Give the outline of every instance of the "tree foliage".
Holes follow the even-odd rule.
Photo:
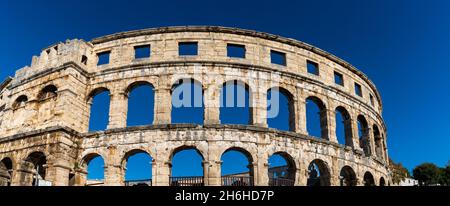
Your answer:
[[[418,183],[422,186],[428,186],[441,184],[446,181],[444,178],[445,175],[443,175],[444,171],[444,169],[439,167],[432,163],[423,163],[415,168],[413,171],[414,178],[420,182]]]
[[[391,159],[389,159],[390,163],[389,165],[390,169],[392,172],[392,180],[395,185],[397,185],[402,181],[411,176],[409,171],[400,163],[396,163]]]

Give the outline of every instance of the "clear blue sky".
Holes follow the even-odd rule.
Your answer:
[[[214,1],[167,1],[162,2],[129,0],[124,2],[115,0],[103,1],[49,1],[19,1],[5,0],[0,3],[0,79],[13,74],[16,69],[30,64],[32,55],[38,55],[41,49],[59,41],[74,38],[90,39],[104,35],[122,31],[152,27],[179,25],[218,25],[244,28],[257,30],[297,39],[314,45],[338,56],[351,63],[369,76],[377,86],[382,96],[384,105],[384,116],[388,129],[388,146],[391,157],[396,161],[400,161],[410,169],[425,161],[444,166],[450,158],[450,140],[448,132],[450,124],[450,16],[448,12],[450,1],[409,1],[405,0],[391,1],[364,1],[356,0],[334,1],[267,1],[261,0],[253,2],[228,0],[221,3]]]

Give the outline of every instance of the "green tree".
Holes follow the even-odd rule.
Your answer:
[[[411,176],[409,171],[400,163],[396,163],[391,159],[389,159],[390,163],[389,165],[390,169],[392,172],[392,179],[393,183],[397,185],[406,178]]]
[[[413,171],[413,175],[416,180],[418,180],[420,185],[423,186],[427,186],[437,184],[440,182],[441,176],[441,169],[434,164],[432,163],[423,163],[415,168]]]
[[[441,169],[441,173],[440,182],[441,185],[450,186],[450,165],[449,163],[446,167]]]

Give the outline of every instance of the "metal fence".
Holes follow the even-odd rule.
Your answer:
[[[222,186],[254,186],[254,184],[253,177],[251,176],[242,177],[226,176],[227,177],[222,177]]]
[[[125,181],[125,186],[152,186],[152,179],[148,179],[144,180],[135,180]]]
[[[279,178],[270,178],[269,181],[269,186],[294,186],[295,182],[295,181],[291,179]]]
[[[204,186],[204,178],[202,177],[170,177],[170,186]]]

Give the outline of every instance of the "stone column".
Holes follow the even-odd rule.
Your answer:
[[[47,170],[46,180],[52,182],[52,186],[68,186],[69,184],[69,176],[71,169],[68,163],[66,162],[61,161],[57,161],[57,162],[50,164]]]
[[[153,186],[169,186],[170,184],[171,168],[171,164],[170,162],[160,161],[154,161],[152,165],[153,181]]]
[[[172,102],[171,89],[169,88],[163,87],[165,88],[159,88],[155,89],[155,96],[154,123],[155,125],[162,124],[171,124],[171,120]]]
[[[208,186],[221,186],[222,183],[221,178],[221,167],[222,161],[217,161],[211,160],[213,161],[205,162],[204,163],[203,168],[204,166],[205,185]]]
[[[204,101],[205,111],[204,120],[204,124],[220,124],[220,90],[216,85],[212,84],[205,86],[205,90]]]
[[[32,186],[32,184],[34,173],[33,168],[33,164],[29,162],[24,161],[19,165],[18,165],[16,170],[13,174],[11,186]]]
[[[296,171],[295,186],[307,186],[308,174],[307,170],[306,170],[303,168],[297,168]]]
[[[337,137],[336,134],[336,113],[335,111],[330,109],[326,109],[327,126],[327,130],[328,140],[331,142],[338,143]]]
[[[113,164],[108,164],[105,168],[105,178],[104,182],[105,186],[123,186],[124,181],[122,169],[121,165]]]
[[[360,147],[359,135],[359,132],[357,118],[354,116],[353,116],[350,118],[352,131],[353,137],[353,148],[356,150],[360,150],[360,151],[364,150]]]
[[[117,149],[115,146],[112,146],[108,147],[108,152],[105,163],[105,181],[104,179],[105,186],[122,186],[124,182],[124,176],[122,166],[120,162],[121,158],[117,156]]]
[[[306,120],[306,102],[300,92],[297,92],[297,95],[299,95],[299,99],[298,97],[296,102],[297,108],[296,118],[297,129],[296,127],[296,132],[301,134],[308,135]]]
[[[328,116],[329,114],[327,113],[329,113],[327,109],[322,109],[324,110],[320,111],[320,118],[321,134],[321,138],[326,140],[330,140],[331,136],[330,132],[331,132],[329,116]]]
[[[108,129],[122,128],[126,128],[128,104],[128,99],[125,93],[121,92],[116,92],[118,93],[114,93],[110,94],[110,103],[109,120]]]
[[[87,170],[83,169],[78,169],[76,170],[75,171],[75,186],[86,186],[87,178],[87,174],[88,174]]]
[[[253,101],[251,105],[253,105],[252,114],[252,124],[256,126],[264,127],[268,127],[267,120],[267,91],[262,91],[258,88],[255,88],[255,90],[253,94]]]

